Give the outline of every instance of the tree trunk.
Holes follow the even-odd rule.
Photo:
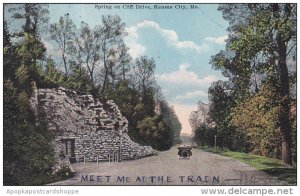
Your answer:
[[[106,61],[106,41],[105,43],[106,38],[103,42],[102,50],[103,52],[103,60],[105,72],[105,74],[102,88],[101,93],[102,95],[104,92],[107,84],[108,76],[108,69]]]
[[[292,165],[291,144],[292,144],[291,133],[291,128],[289,116],[290,101],[289,96],[289,82],[288,71],[286,63],[286,47],[284,42],[280,41],[280,34],[278,39],[279,53],[279,58],[280,80],[280,91],[282,100],[281,105],[281,111],[279,117],[280,130],[282,135],[282,159],[286,164],[291,165]]]
[[[30,14],[31,4],[25,4],[25,24],[23,28],[24,28],[24,32],[27,33],[31,33],[30,28],[31,22],[30,18]]]
[[[291,146],[292,142],[291,133],[291,126],[289,116],[290,107],[289,92],[289,81],[288,70],[286,62],[286,55],[287,49],[286,44],[280,32],[278,30],[278,34],[276,38],[276,39],[278,46],[278,53],[279,57],[278,61],[279,67],[280,74],[279,72],[280,82],[280,95],[282,99],[281,102],[281,108],[279,116],[279,122],[280,130],[282,137],[282,159],[284,163],[288,165],[292,165],[292,161]],[[273,6],[274,16],[278,19],[280,18],[279,9],[279,5],[277,4],[273,4]]]
[[[68,71],[66,59],[64,53],[62,55],[65,71],[65,72],[68,77]]]
[[[94,82],[93,71],[89,71],[91,83],[91,84],[94,89]]]
[[[108,75],[106,67],[105,69],[105,74],[102,88],[101,93],[102,95],[105,91],[106,85],[107,85]]]

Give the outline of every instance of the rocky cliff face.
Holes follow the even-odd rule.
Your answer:
[[[50,131],[54,134],[54,145],[57,157],[65,156],[70,157],[77,162],[83,159],[87,161],[106,160],[113,154],[118,156],[121,160],[140,158],[158,153],[149,146],[142,146],[132,141],[128,135],[128,121],[121,113],[117,105],[112,100],[102,103],[91,95],[80,95],[73,91],[65,89],[60,87],[56,89],[35,89],[34,97],[31,98],[31,105],[40,123],[44,123]]]
[[[209,111],[209,104],[206,104],[200,101],[198,103],[198,110],[191,113],[189,117],[189,122],[191,126],[193,131],[198,127],[202,125],[200,124],[205,124],[209,126],[214,126],[214,123],[210,122],[208,113]]]

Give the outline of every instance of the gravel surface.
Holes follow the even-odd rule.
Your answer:
[[[160,152],[159,155],[130,161],[125,161],[114,164],[110,164],[107,162],[101,162],[97,167],[97,163],[79,163],[73,164],[73,168],[77,171],[74,177],[63,181],[53,183],[48,185],[284,185],[284,183],[256,169],[238,161],[229,158],[195,149],[192,150],[193,156],[189,159],[179,159],[177,155],[177,147],[174,147],[167,151]]]

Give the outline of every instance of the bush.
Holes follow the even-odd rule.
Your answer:
[[[151,145],[154,149],[161,150],[168,150],[173,144],[173,134],[171,130],[163,121],[161,116],[155,115],[157,116],[146,116],[143,120],[138,122],[137,125],[142,141],[148,145]]]
[[[249,143],[250,143],[249,150],[250,151],[256,154],[276,158],[281,158],[281,135],[278,122],[279,122],[280,104],[279,105],[280,100],[276,93],[276,89],[273,85],[265,84],[260,92],[256,94],[249,99],[241,103],[235,108],[233,110],[231,114],[232,120],[230,121],[231,125],[235,127],[237,131],[241,134],[245,134]]]
[[[3,159],[4,181],[4,185],[37,185],[46,182],[51,176],[51,168],[54,163],[54,154],[51,142],[51,136],[49,132],[45,131],[46,129],[36,124],[34,116],[30,110],[28,96],[24,91],[18,93],[12,82],[8,80],[4,85],[4,118],[3,137],[5,138],[3,144]]]

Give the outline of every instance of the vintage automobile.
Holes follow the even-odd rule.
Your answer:
[[[191,158],[192,156],[192,147],[188,145],[181,145],[183,146],[179,146],[178,149],[178,157],[181,158]]]

